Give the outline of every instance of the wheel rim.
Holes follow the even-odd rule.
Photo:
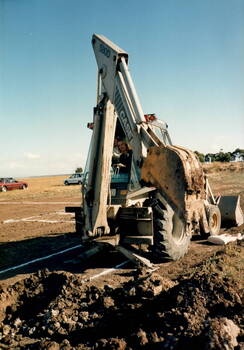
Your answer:
[[[213,213],[213,214],[210,221],[210,225],[211,229],[216,229],[218,225],[218,218],[216,213]]]
[[[175,213],[174,213],[172,222],[173,226],[172,231],[172,235],[174,239],[176,242],[180,242],[183,238],[185,234],[185,230],[184,223],[179,218],[177,214]]]

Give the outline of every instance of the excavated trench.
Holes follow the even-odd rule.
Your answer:
[[[224,251],[208,259],[189,273],[176,280],[171,280],[160,275],[155,272],[151,274],[142,269],[133,272],[130,280],[118,287],[107,285],[100,287],[84,283],[81,276],[68,273],[52,273],[46,270],[40,271],[4,290],[0,290],[0,324],[1,332],[0,349],[43,349],[47,350],[96,349],[197,349],[201,350],[216,349],[243,349],[244,343],[244,337],[242,297],[243,277],[239,268],[243,262],[243,246],[233,244]]]

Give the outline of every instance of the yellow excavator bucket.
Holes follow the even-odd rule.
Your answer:
[[[187,204],[194,199],[199,200],[206,199],[205,182],[204,174],[201,166],[194,152],[184,148],[176,146],[159,147],[155,146],[150,148],[148,151],[148,155],[143,164],[141,175],[142,179],[160,189],[166,197],[169,202],[180,211],[185,211],[188,206]]]

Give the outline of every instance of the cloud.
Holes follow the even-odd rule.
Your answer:
[[[85,152],[70,152],[69,150],[66,152],[48,153],[43,151],[39,154],[30,152],[23,152],[17,156],[15,154],[11,156],[9,155],[4,155],[0,154],[0,163],[1,167],[0,172],[0,176],[5,177],[22,177],[44,175],[69,174],[73,173],[77,167],[84,167],[85,160],[86,156]]]
[[[39,159],[42,157],[38,154],[34,154],[30,152],[26,152],[28,153],[24,153],[25,157],[25,158],[30,159]]]
[[[12,161],[8,164],[8,168],[12,170],[19,169],[23,169],[25,167],[24,164],[19,161]]]

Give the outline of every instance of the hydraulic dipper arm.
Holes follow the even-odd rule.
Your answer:
[[[155,146],[162,145],[161,141],[157,137],[150,126],[146,123],[143,111],[135,88],[128,68],[128,54],[109,40],[103,36],[94,34],[92,41],[94,51],[98,67],[98,79],[99,83],[98,94],[100,97],[104,92],[115,107],[115,111],[127,138],[133,150],[133,156],[136,162],[140,163],[142,159],[147,156],[147,149],[151,146]],[[165,128],[165,133],[167,134],[169,143],[171,143],[170,139]]]

